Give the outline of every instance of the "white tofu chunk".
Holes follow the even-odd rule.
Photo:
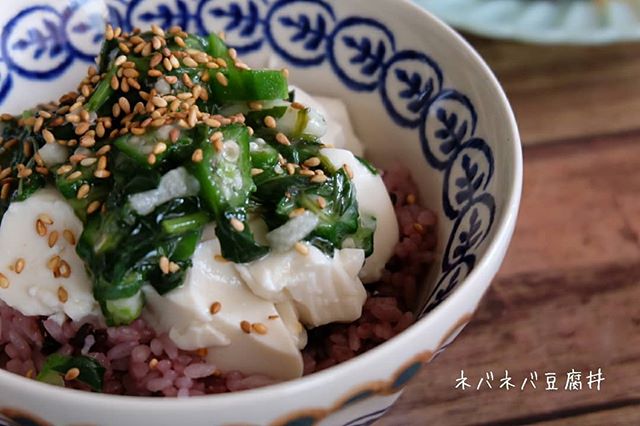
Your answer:
[[[0,270],[9,282],[8,288],[0,288],[0,299],[25,315],[54,316],[60,320],[63,313],[75,321],[90,315],[100,315],[100,309],[92,294],[92,284],[83,262],[76,253],[75,247],[63,236],[72,234],[76,241],[82,233],[83,225],[75,215],[72,208],[58,191],[52,188],[46,188],[38,191],[24,201],[12,203],[3,218],[0,228]],[[16,263],[20,258],[25,263],[22,270],[16,269]],[[41,219],[40,231],[46,235],[39,235],[35,223]],[[54,243],[50,248],[49,241]]]
[[[166,332],[179,348],[189,350],[208,348],[208,360],[224,371],[240,371],[246,374],[260,374],[283,380],[301,377],[303,369],[302,356],[297,346],[300,336],[291,332],[273,303],[254,295],[238,275],[232,263],[214,259],[221,252],[219,241],[215,238],[200,243],[193,257],[193,266],[189,271],[183,285],[162,296],[149,286],[143,288],[147,303],[142,316],[160,333]],[[267,329],[265,334],[258,333],[259,326],[247,333],[240,327],[243,321],[253,324],[261,324]],[[212,313],[212,305],[216,302],[220,304],[219,312]]]
[[[305,256],[294,249],[283,253],[273,252],[261,259],[248,264],[236,264],[236,268],[253,293],[265,299],[280,303],[291,301],[301,322],[308,326],[315,327],[334,322],[351,322],[360,317],[366,296],[366,292],[358,276],[364,260],[364,252],[360,249],[344,249],[335,251],[333,259],[312,245],[307,245],[309,252]]]

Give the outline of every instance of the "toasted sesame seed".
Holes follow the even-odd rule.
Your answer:
[[[264,118],[264,123],[267,128],[269,128],[273,129],[277,127],[277,123],[274,117],[269,115]]]
[[[229,261],[222,256],[223,255],[217,254],[215,255],[214,256],[214,260],[216,260],[218,262],[224,263],[228,263]]]
[[[123,55],[120,55],[115,59],[114,64],[117,67],[121,66],[123,64],[127,61],[127,56]]]
[[[263,169],[257,168],[252,168],[251,170],[251,174],[252,176],[256,176],[261,174],[265,171]]]
[[[162,48],[162,43],[160,39],[156,36],[152,38],[152,42],[151,43],[154,50],[158,50]]]
[[[149,362],[149,368],[151,369],[155,369],[157,366],[159,362],[156,358],[152,358]]]
[[[323,209],[326,207],[327,203],[325,198],[321,196],[318,196],[317,201],[318,206],[322,209]]]
[[[177,76],[164,76],[165,81],[169,84],[171,85],[175,85],[178,81],[178,80]]]
[[[132,68],[128,68],[123,71],[123,76],[129,78],[138,78],[140,74],[139,73],[138,71]]]
[[[291,145],[290,141],[284,133],[277,133],[276,136],[276,141],[281,144],[287,146]]]
[[[203,159],[203,150],[199,148],[198,147],[193,153],[191,158],[194,163],[200,163]]]
[[[105,155],[107,153],[111,150],[111,146],[109,145],[105,145],[99,149],[96,153],[96,155],[101,156]]]
[[[55,245],[58,239],[59,235],[58,231],[53,231],[49,234],[48,241],[48,246],[51,248]]]
[[[70,181],[73,181],[78,179],[82,176],[82,172],[79,171],[75,171],[66,178]]]
[[[179,46],[184,48],[186,45],[186,44],[182,37],[176,36],[174,38],[175,43]]]
[[[147,160],[148,164],[153,165],[156,163],[157,159],[155,154],[152,153],[148,155]]]
[[[311,170],[307,169],[303,169],[299,171],[300,175],[312,177],[313,176],[315,176],[315,172]]]
[[[9,287],[10,283],[8,279],[4,274],[0,273],[0,288],[5,289],[6,289]]]
[[[18,171],[18,177],[21,178],[25,178],[31,175],[33,172],[30,168],[26,168],[24,165],[20,164],[17,165]]]
[[[58,265],[57,270],[58,274],[64,278],[68,278],[71,274],[71,270],[70,266],[66,261],[61,259]]]
[[[195,127],[195,126],[197,123],[197,117],[198,109],[196,106],[189,111],[188,120],[187,120],[190,127]]]
[[[163,66],[166,70],[166,71],[171,72],[173,69],[173,67],[170,60],[168,60],[170,59],[165,57],[162,62]]]
[[[38,220],[41,220],[44,224],[49,225],[55,224],[53,220],[48,214],[44,213],[38,215]]]
[[[205,357],[208,355],[208,349],[206,348],[200,348],[195,351],[195,352],[197,355],[204,358]]]
[[[291,103],[291,106],[293,109],[302,110],[306,109],[305,105],[299,102],[295,101]]]
[[[311,178],[310,181],[313,183],[323,183],[327,181],[327,176],[322,174],[317,174]]]
[[[119,49],[124,53],[126,54],[130,53],[130,49],[125,43],[121,42],[118,45]]]
[[[296,169],[296,165],[295,165],[292,163],[287,163],[286,166],[287,172],[290,176],[291,175],[295,174]]]
[[[167,274],[169,274],[169,266],[170,262],[168,258],[166,256],[162,256],[159,261],[159,266],[162,273],[166,275]]]
[[[25,264],[25,260],[22,258],[18,258],[14,265],[14,271],[18,274],[19,274],[24,270]]]
[[[97,170],[103,170],[106,168],[107,164],[107,158],[105,155],[101,155],[98,160]]]
[[[104,137],[106,130],[103,123],[102,122],[98,122],[96,126],[96,135],[100,138]]]
[[[69,244],[74,245],[76,244],[76,240],[75,235],[70,229],[65,229],[63,232],[63,236],[64,238]]]
[[[148,76],[150,77],[157,78],[162,76],[163,75],[161,71],[156,69],[150,69],[147,73]]]
[[[1,170],[0,173],[0,180],[4,179],[10,175],[12,171],[12,168],[9,166]]]
[[[89,193],[91,188],[89,184],[85,184],[81,185],[77,192],[76,196],[78,200],[83,199],[87,197]]]
[[[80,161],[80,164],[83,166],[88,167],[94,164],[98,161],[97,158],[93,157],[89,157],[91,158],[86,158]]]
[[[347,174],[349,178],[349,179],[353,179],[354,175],[352,170],[350,166],[348,164],[344,164],[343,167],[343,168]]]
[[[30,369],[26,372],[25,376],[26,378],[31,379],[33,378],[35,374],[35,370],[34,369]]]
[[[169,137],[172,143],[176,143],[180,137],[180,129],[176,128],[175,128],[171,130],[169,134]]]
[[[153,149],[153,153],[156,155],[159,155],[163,153],[167,150],[167,145],[163,142],[160,142],[156,143]]]
[[[94,172],[94,176],[100,179],[104,179],[110,177],[112,173],[107,170],[99,169]]]
[[[100,201],[96,200],[94,201],[93,201],[88,205],[86,210],[89,215],[93,214],[94,213],[100,208],[102,204]]]
[[[267,328],[264,324],[260,323],[253,323],[251,326],[252,330],[261,335],[263,335],[267,334]]]
[[[215,139],[213,142],[214,148],[216,151],[217,152],[222,152],[224,145],[221,139]]]
[[[240,220],[236,218],[232,218],[230,221],[231,226],[238,232],[243,232],[245,228],[245,225]]]
[[[62,303],[66,303],[68,300],[68,293],[66,289],[62,286],[61,285],[58,289],[57,293],[59,301]]]
[[[169,272],[171,273],[175,273],[180,270],[180,266],[176,263],[174,262],[170,262],[169,265]]]
[[[212,142],[218,140],[222,141],[221,140],[223,139],[224,135],[222,132],[218,131],[214,132],[210,138],[210,139]]]
[[[300,242],[296,242],[294,246],[296,251],[301,254],[304,255],[308,255],[309,253],[309,248],[304,243]]]
[[[193,68],[194,68],[198,67],[198,63],[192,58],[188,56],[183,59],[183,64],[188,67]]]
[[[69,369],[66,373],[63,380],[70,381],[75,380],[80,374],[80,370],[77,368],[76,367]]]
[[[107,25],[105,33],[105,36],[106,40],[112,40],[114,37],[114,33],[113,29],[111,25]]]
[[[120,97],[118,100],[118,104],[123,112],[128,115],[131,111],[130,103],[129,103],[128,99],[124,97]]]
[[[208,119],[204,120],[204,123],[211,127],[216,128],[222,127],[220,121],[217,120],[212,118],[206,118]]]
[[[301,207],[299,208],[293,209],[289,215],[290,218],[294,218],[300,216],[306,212],[305,208]]]
[[[154,24],[152,24],[151,27],[152,32],[157,36],[161,37],[165,37],[165,33],[158,25]]]
[[[253,111],[260,111],[263,109],[263,105],[262,102],[256,101],[252,101],[248,102],[248,104],[249,108]]]
[[[149,64],[150,68],[154,68],[159,65],[162,61],[163,57],[162,54],[158,53],[151,58],[151,59]]]
[[[42,135],[46,143],[50,144],[55,142],[55,138],[53,134],[50,130],[46,129],[45,128],[42,132]]]
[[[216,75],[216,79],[219,84],[224,87],[227,87],[228,85],[228,80],[226,76],[222,73],[221,72],[217,72]]]
[[[4,200],[8,199],[9,195],[10,185],[11,187],[10,183],[4,183],[0,191],[0,197],[3,201]]]
[[[216,314],[221,310],[222,306],[220,302],[215,302],[210,306],[210,310],[209,308],[211,314],[214,315]]]
[[[290,73],[288,69],[289,68],[283,68],[281,71],[284,77],[287,78],[289,77]]]
[[[166,100],[158,96],[154,96],[151,100],[151,101],[156,107],[163,108],[168,106],[168,104]]]
[[[406,200],[407,204],[411,205],[416,203],[416,198],[415,194],[411,193],[407,195]]]
[[[249,334],[251,333],[251,325],[248,321],[244,320],[240,322],[240,327],[244,333]]]
[[[316,167],[320,165],[321,164],[321,160],[317,157],[312,157],[308,159],[303,163],[303,164],[308,167]]]
[[[39,132],[41,129],[44,123],[44,119],[42,116],[38,116],[40,117],[37,117],[35,122],[34,125],[34,130],[35,132]]]

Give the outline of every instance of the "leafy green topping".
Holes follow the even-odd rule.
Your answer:
[[[78,375],[72,379],[87,385],[93,390],[97,392],[101,392],[103,387],[103,381],[105,370],[98,361],[93,358],[85,356],[68,356],[57,354],[52,354],[46,360],[41,370],[35,379],[43,382],[60,386],[64,386],[64,377],[73,369],[78,369]]]

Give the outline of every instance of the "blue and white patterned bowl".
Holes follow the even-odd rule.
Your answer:
[[[44,419],[55,425],[88,424],[111,425],[139,424],[168,425],[268,424],[277,425],[366,425],[382,415],[420,368],[454,339],[470,318],[501,263],[514,228],[520,197],[522,174],[521,152],[516,124],[504,93],[483,61],[454,31],[408,1],[368,0],[101,0],[55,1],[28,0],[3,3],[1,11],[0,111],[15,112],[73,89],[98,50],[105,17],[122,28],[180,25],[190,31],[205,33],[222,30],[249,64],[271,63],[290,68],[293,82],[312,92],[344,98],[360,138],[365,142],[369,157],[382,166],[398,160],[410,168],[420,187],[422,200],[439,213],[439,260],[423,283],[419,321],[397,337],[352,361],[295,381],[251,391],[182,400],[121,397],[85,393],[52,387],[0,371],[0,414],[14,418]]]

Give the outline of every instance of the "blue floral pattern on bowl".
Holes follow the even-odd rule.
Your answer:
[[[267,47],[287,63],[299,68],[311,68],[328,64],[335,75],[349,90],[370,93],[376,96],[397,125],[417,133],[426,162],[442,174],[442,202],[444,218],[452,230],[446,239],[436,283],[420,312],[420,317],[438,306],[473,269],[484,242],[492,229],[496,212],[496,202],[490,190],[494,175],[494,156],[491,148],[477,131],[480,118],[470,97],[448,86],[445,72],[432,57],[413,46],[398,46],[393,34],[383,22],[363,16],[337,16],[332,6],[323,0],[160,0],[152,2],[139,0],[106,0],[108,21],[126,30],[157,24],[165,28],[176,25],[201,34],[222,30],[226,32],[228,42],[242,54],[257,52]],[[100,15],[82,14],[84,8],[94,0],[83,0],[60,10],[50,6],[34,6],[22,10],[9,21],[2,31],[0,67],[0,106],[11,91],[14,79],[47,80],[56,78],[76,62],[91,63],[98,52],[104,20]],[[410,365],[391,387],[396,393],[419,370],[424,360]],[[385,409],[349,422],[350,426],[369,424],[382,415]],[[306,424],[302,417],[289,424]],[[21,25],[22,20],[29,20],[34,25]],[[357,396],[365,398],[376,392]],[[218,25],[211,27],[212,17]]]

